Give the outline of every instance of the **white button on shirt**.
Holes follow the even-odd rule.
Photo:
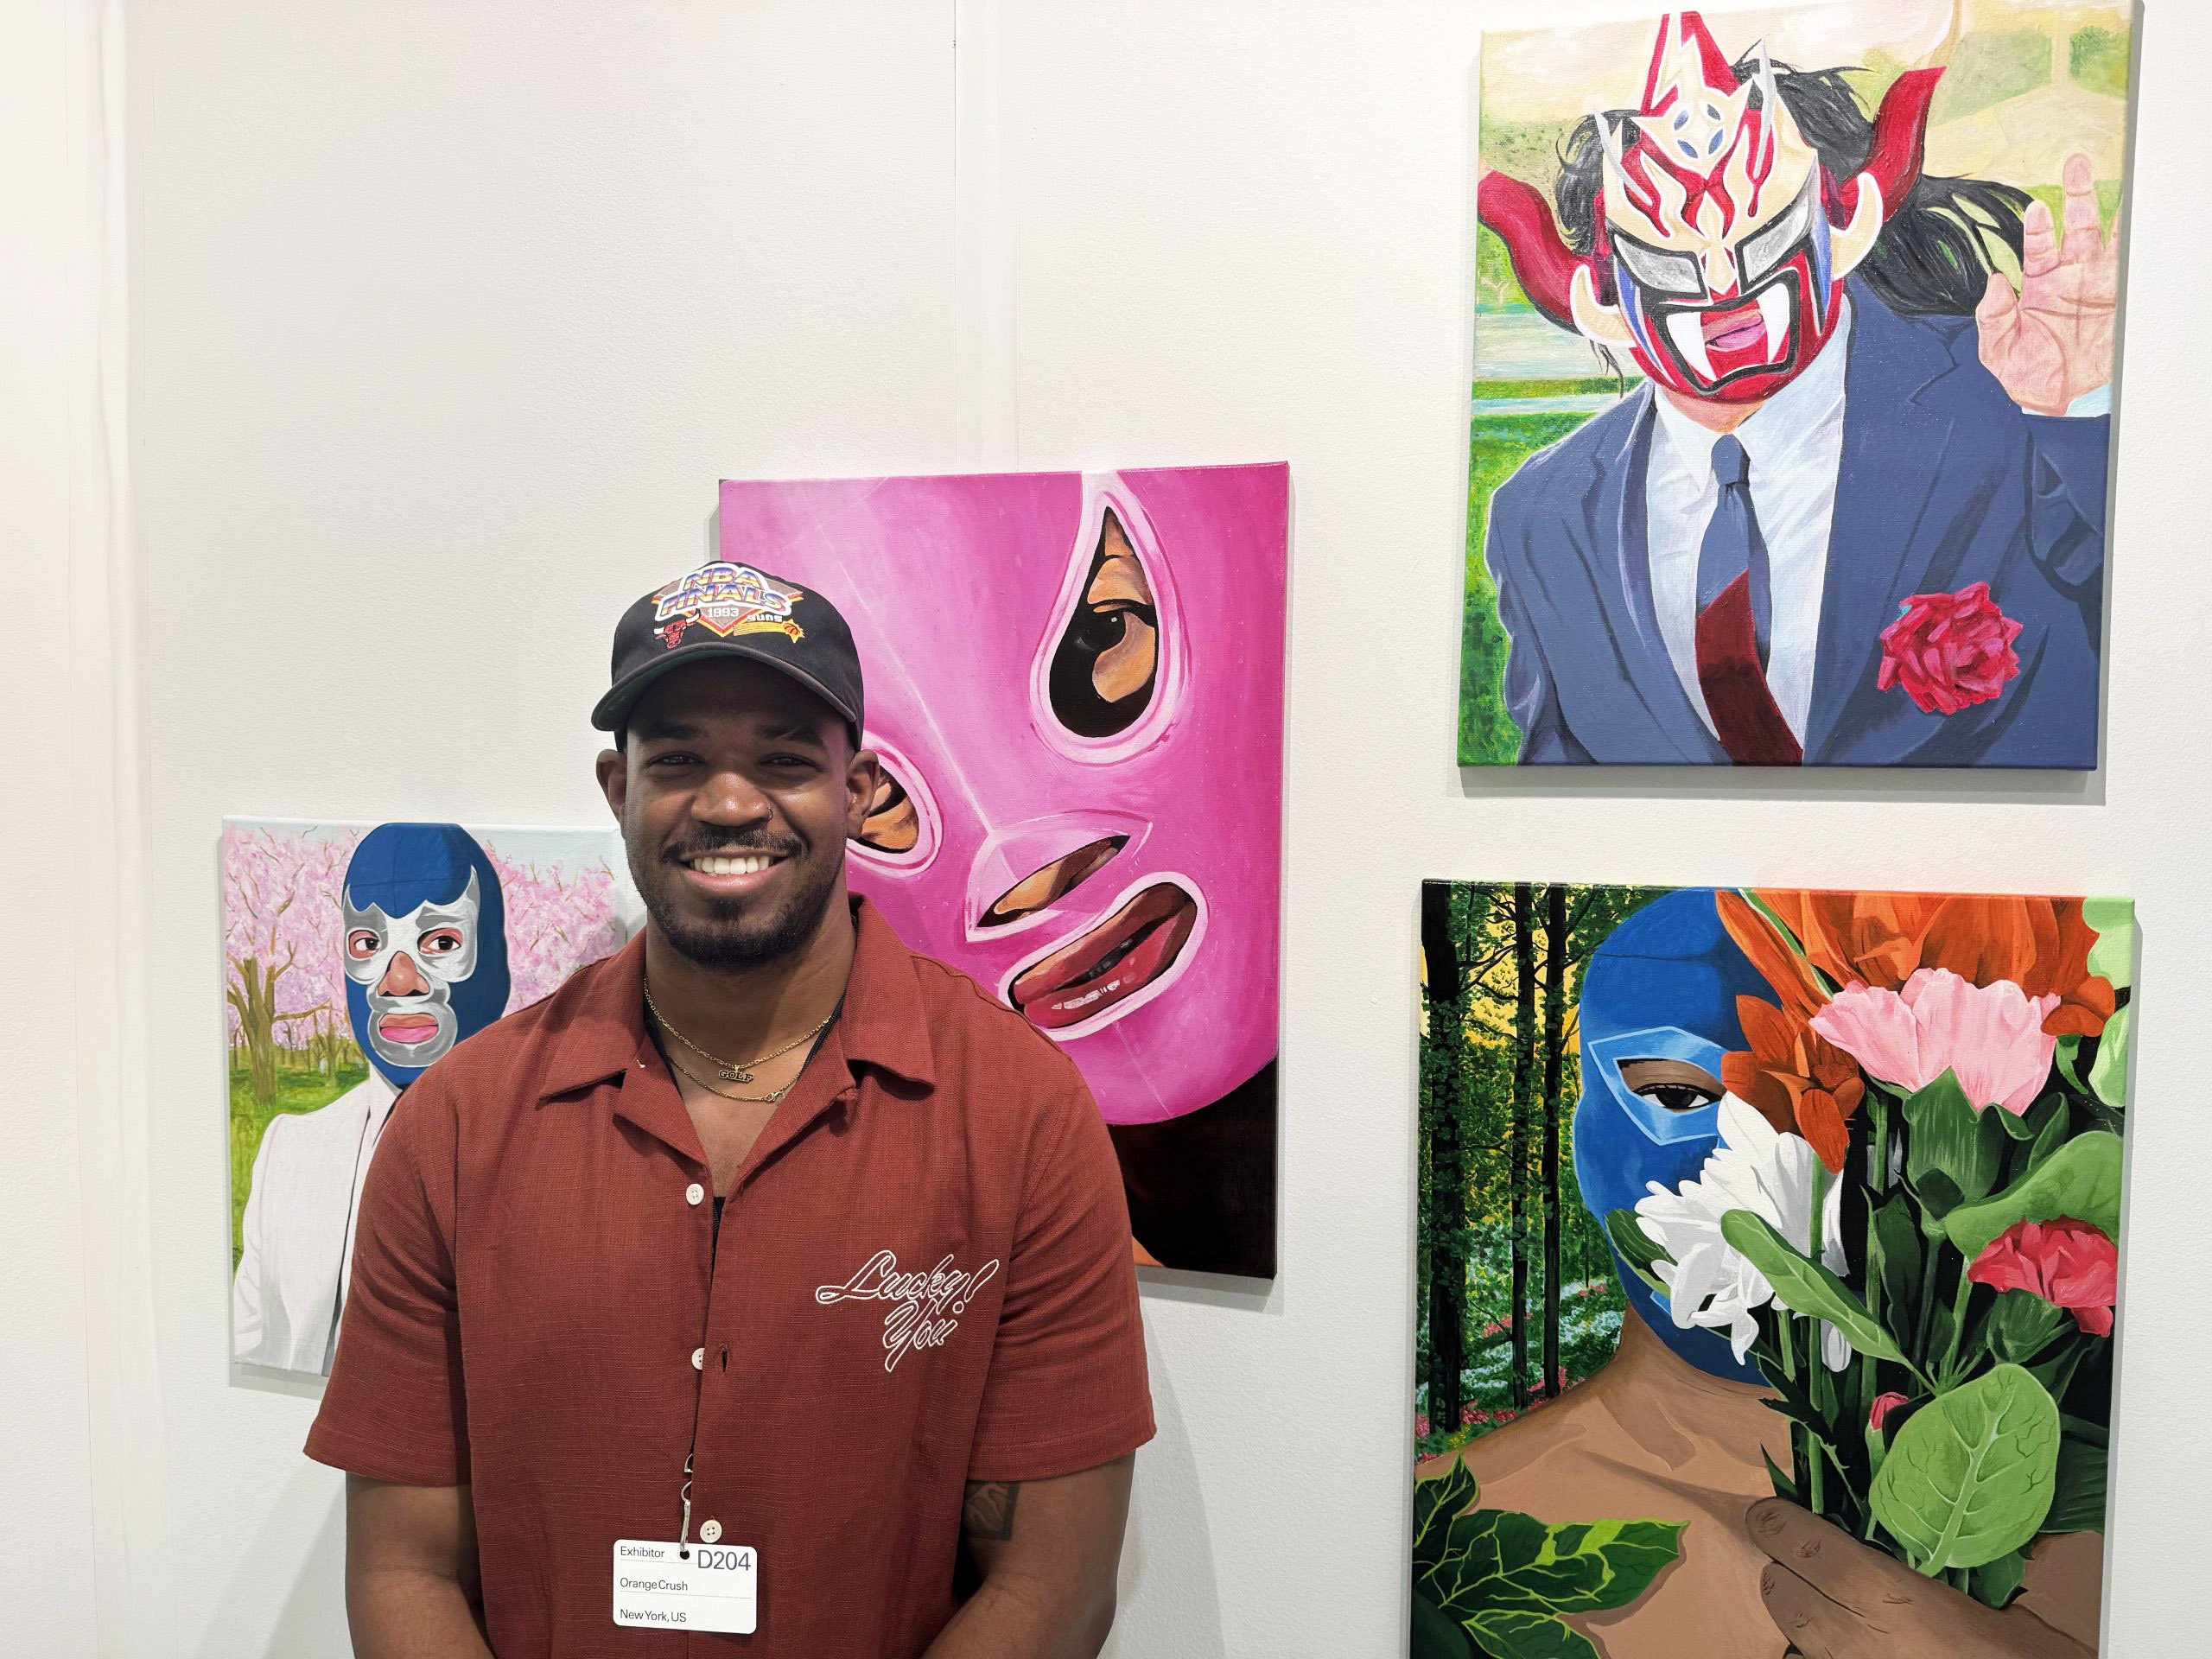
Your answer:
[[[704,1522],[700,1529],[700,1536],[703,1543],[713,1544],[721,1538],[722,1529],[717,1520],[710,1518]]]
[[[705,1354],[703,1346],[694,1350],[691,1355],[691,1362],[695,1369],[702,1370]]]
[[[705,1190],[702,1184],[693,1182],[687,1186],[684,1196],[687,1204],[693,1206],[700,1205],[705,1196]]]
[[[1771,619],[1767,679],[1779,709],[1801,743],[1805,736],[1812,697],[1821,611],[1841,456],[1851,306],[1847,299],[1835,333],[1810,365],[1734,429],[1749,458],[1748,489],[1769,557]],[[1656,620],[1674,666],[1692,704],[1711,729],[1694,659],[1699,560],[1706,531],[1719,499],[1711,455],[1719,435],[1683,414],[1654,388],[1658,429],[1650,445],[1645,488],[1649,575]]]

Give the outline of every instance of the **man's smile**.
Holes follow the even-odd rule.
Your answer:
[[[778,868],[789,861],[791,854],[774,849],[724,849],[679,855],[675,861],[684,870],[688,883],[699,892],[716,897],[742,897],[766,885]]]

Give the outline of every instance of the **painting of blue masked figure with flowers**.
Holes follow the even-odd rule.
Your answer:
[[[1786,1654],[1916,1654],[2052,1659],[2097,1651],[2134,948],[2128,899],[1435,882],[1424,886],[1411,1651],[1419,1659],[1783,1659]]]

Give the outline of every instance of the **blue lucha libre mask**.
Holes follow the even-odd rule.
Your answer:
[[[495,1021],[504,1011],[510,990],[502,892],[497,873],[479,842],[456,824],[385,823],[363,836],[350,861],[340,896],[344,932],[340,950],[351,1025],[364,1054],[395,1090],[403,1090],[458,1042]]]
[[[1719,1142],[1718,1102],[1712,1090],[1684,1081],[1688,1066],[1719,1078],[1724,1053],[1747,1047],[1735,1007],[1741,995],[1771,1000],[1771,990],[1720,925],[1714,889],[1693,888],[1669,893],[1629,917],[1595,951],[1583,977],[1579,1007],[1582,1087],[1573,1125],[1574,1170],[1584,1203],[1602,1226],[1612,1211],[1632,1208],[1654,1181],[1670,1190],[1694,1177]],[[1616,1255],[1618,1274],[1630,1306],[1685,1361],[1717,1377],[1755,1384],[1764,1381],[1753,1367],[1736,1361],[1724,1335],[1700,1328],[1677,1329],[1663,1297],[1651,1289]]]

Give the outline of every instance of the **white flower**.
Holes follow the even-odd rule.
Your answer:
[[[1656,1181],[1634,1209],[1644,1230],[1672,1260],[1654,1263],[1653,1273],[1668,1287],[1670,1312],[1676,1327],[1725,1330],[1739,1364],[1758,1335],[1756,1311],[1771,1300],[1788,1310],[1767,1280],[1722,1237],[1721,1220],[1731,1210],[1748,1210],[1760,1216],[1801,1251],[1809,1239],[1815,1152],[1800,1135],[1777,1131],[1752,1107],[1732,1094],[1722,1096],[1719,1110],[1721,1144],[1705,1161],[1698,1176],[1671,1192]],[[1821,1209],[1822,1263],[1839,1275],[1847,1268],[1841,1237],[1841,1181],[1830,1181]],[[1843,1370],[1853,1352],[1841,1333],[1823,1323],[1823,1358],[1831,1370]]]

